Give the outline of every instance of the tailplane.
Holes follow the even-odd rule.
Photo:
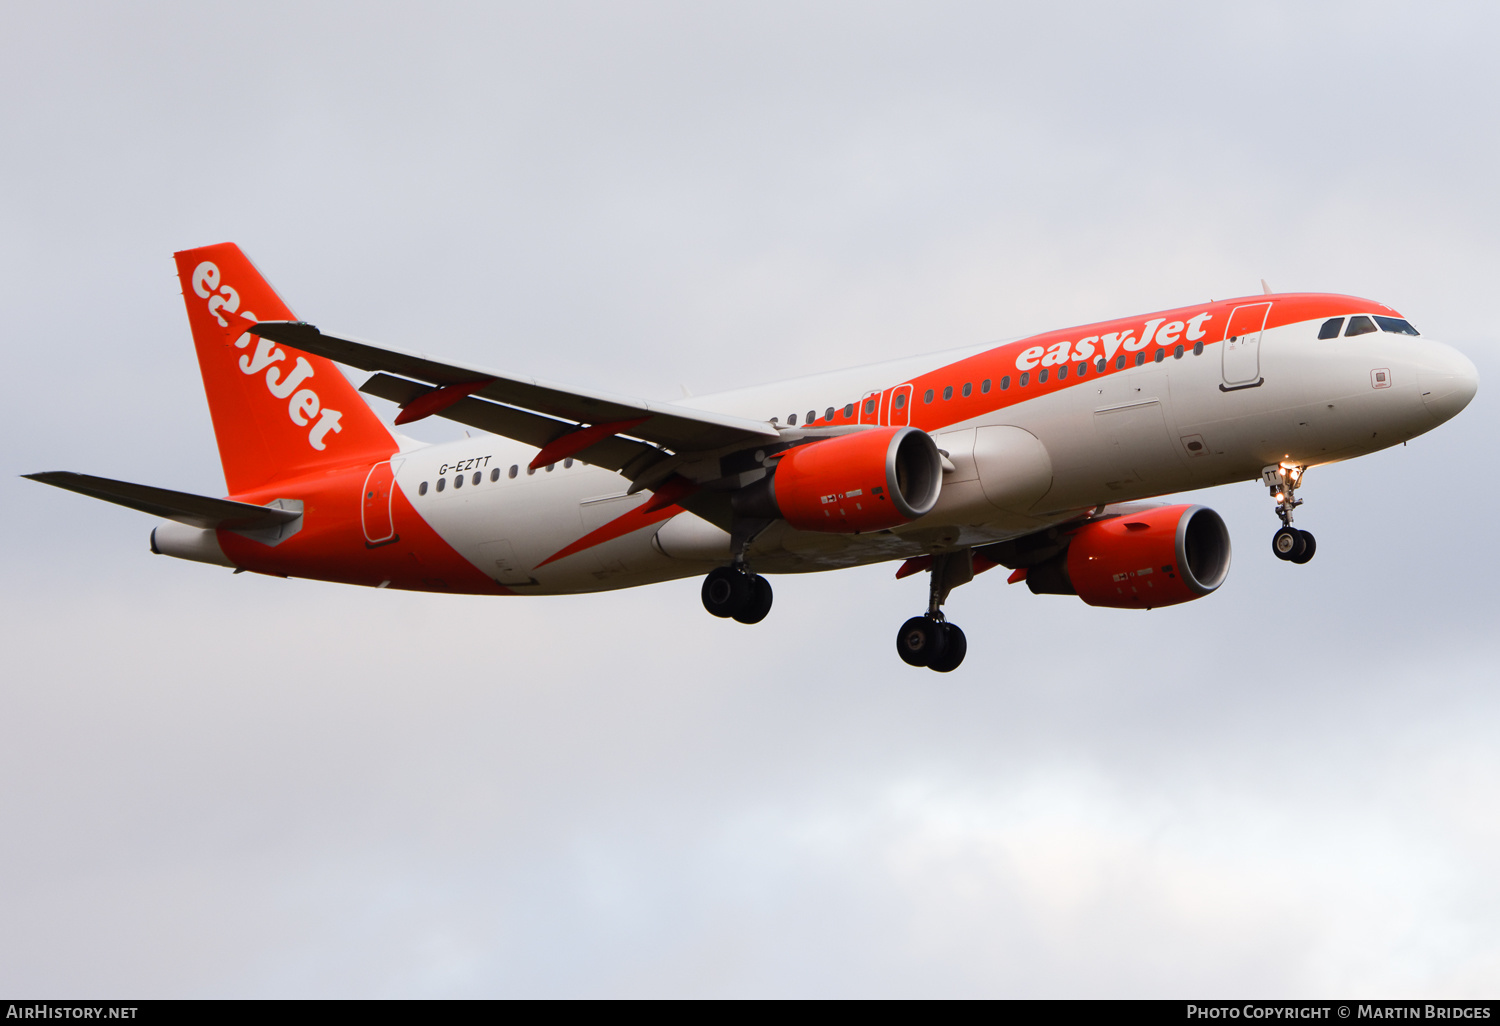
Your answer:
[[[333,361],[253,336],[245,330],[258,321],[296,319],[236,244],[226,243],[174,254],[229,493],[248,492],[277,480],[298,476],[319,466],[383,460],[398,447],[392,436]]]

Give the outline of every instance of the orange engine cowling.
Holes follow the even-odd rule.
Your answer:
[[[922,517],[937,504],[942,482],[942,461],[932,437],[917,428],[906,427],[874,428],[795,447],[781,455],[771,476],[748,489],[736,505],[743,513],[785,518],[791,526],[801,530],[837,533],[856,533],[889,529]]]
[[[1200,505],[1175,505],[1124,515],[1084,525],[1075,532],[1065,552],[1028,571],[1026,580],[1033,593],[1076,594],[1090,605],[1120,608],[1155,608],[1189,601],[1214,592],[1227,576],[1232,555],[1228,531],[1220,515]]]

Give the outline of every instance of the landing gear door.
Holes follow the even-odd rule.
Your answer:
[[[1237,307],[1232,311],[1226,325],[1223,346],[1221,391],[1230,391],[1258,386],[1263,383],[1259,365],[1259,348],[1264,328],[1272,303],[1264,302]]]

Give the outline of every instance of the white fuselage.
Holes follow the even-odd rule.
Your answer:
[[[756,538],[748,554],[757,571],[783,573],[837,568],[1011,539],[1104,505],[1260,477],[1262,467],[1284,461],[1308,467],[1380,450],[1427,431],[1456,413],[1473,394],[1474,366],[1455,350],[1429,339],[1383,332],[1320,341],[1317,320],[1265,329],[1250,363],[1224,342],[1090,377],[973,417],[947,418],[941,386],[929,403],[916,391],[903,410],[880,408],[878,422],[924,426],[947,456],[941,500],[931,513],[898,529],[849,536],[796,531],[779,522]],[[393,458],[397,483],[425,521],[458,553],[517,594],[551,594],[619,588],[696,575],[729,558],[729,536],[686,512],[592,544],[557,559],[556,554],[647,502],[650,492],[627,495],[628,481],[616,473],[572,461],[529,472],[536,449],[493,435],[405,450]],[[991,344],[678,401],[679,405],[763,420],[774,417],[789,438],[807,431],[807,414],[852,404],[899,381],[926,378],[997,348]],[[968,384],[955,369],[955,397]]]

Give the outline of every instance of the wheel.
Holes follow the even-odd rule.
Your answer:
[[[705,609],[713,615],[723,618],[734,617],[749,607],[755,596],[755,586],[751,575],[730,567],[720,567],[709,573],[703,584],[701,594]]]
[[[732,614],[735,620],[744,624],[755,624],[763,620],[770,611],[773,601],[773,592],[769,582],[764,576],[754,575],[752,579],[753,588],[752,599],[742,611]]]
[[[1280,560],[1295,560],[1306,548],[1304,537],[1305,533],[1285,525],[1273,535],[1273,552]]]
[[[952,623],[942,622],[941,626],[944,639],[942,654],[929,665],[933,671],[945,673],[955,670],[964,660],[967,649],[966,638],[963,631]]]
[[[1302,551],[1297,555],[1291,557],[1291,561],[1298,564],[1305,564],[1313,558],[1316,550],[1316,542],[1314,536],[1308,531],[1298,531],[1304,543]]]
[[[898,653],[903,661],[912,666],[923,667],[932,665],[943,656],[947,638],[941,622],[927,616],[917,616],[905,622],[898,633],[897,642]]]

